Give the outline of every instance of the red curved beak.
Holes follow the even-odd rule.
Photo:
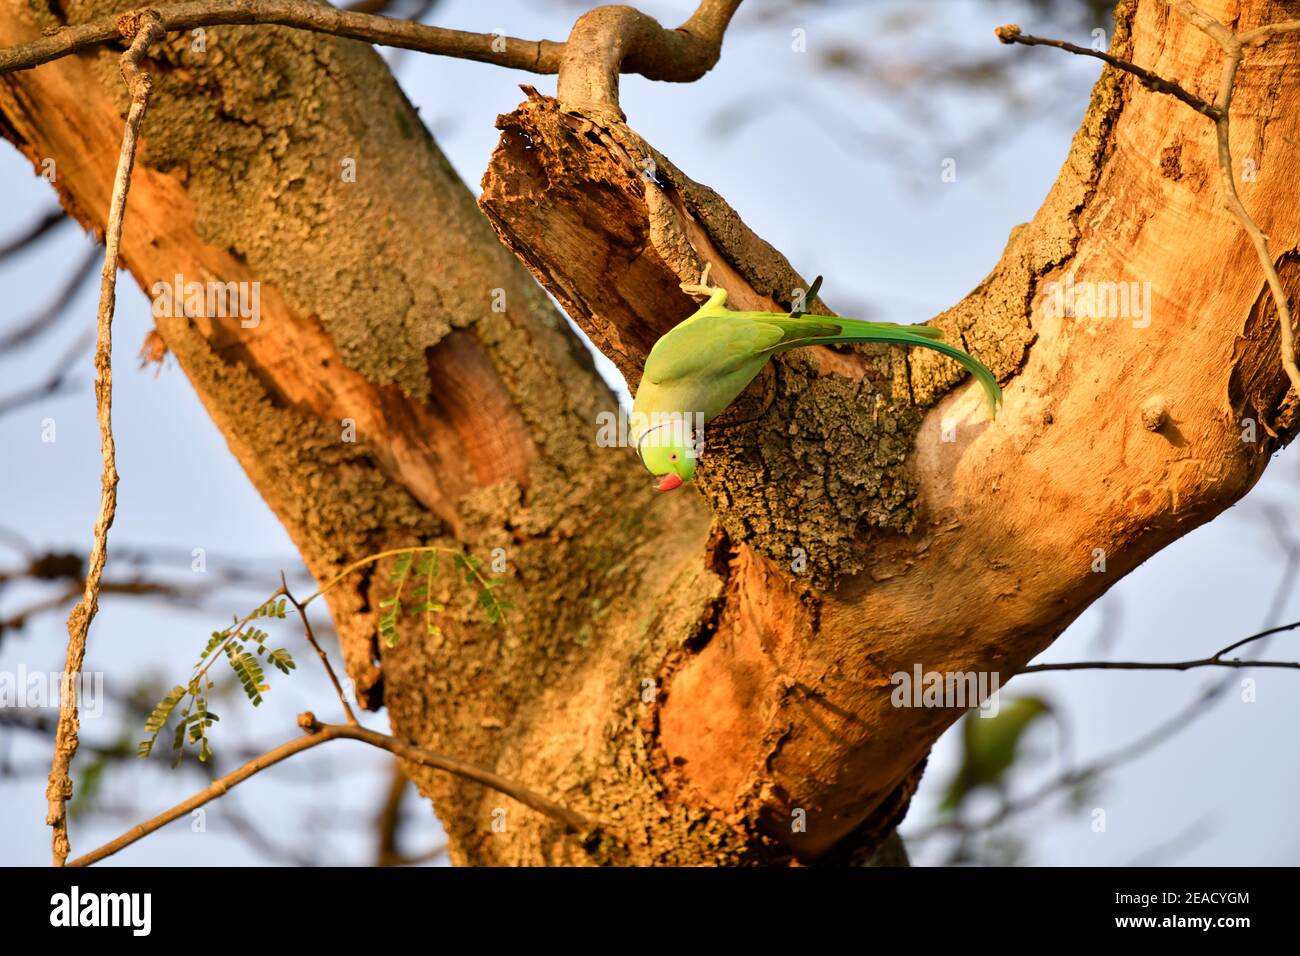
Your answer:
[[[662,476],[659,483],[656,487],[656,490],[661,492],[668,491],[678,488],[683,484],[682,478],[674,473],[669,473]]]

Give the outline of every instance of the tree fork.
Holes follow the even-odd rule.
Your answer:
[[[1249,248],[1199,172],[1215,165],[1201,117],[1115,69],[1104,72],[1060,177],[1033,222],[1016,229],[994,271],[963,301],[933,320],[1010,383],[1006,410],[993,425],[983,420],[973,388],[951,390],[956,375],[924,351],[891,360],[817,350],[772,362],[773,378],[750,388],[748,423],[723,423],[723,470],[702,465],[700,486],[734,544],[719,564],[727,596],[705,639],[669,676],[659,727],[670,790],[689,804],[742,812],[805,857],[826,853],[898,788],[956,712],[903,711],[890,705],[891,675],[921,662],[928,671],[1016,673],[1126,571],[1236,501],[1254,484],[1272,452],[1296,435],[1297,406],[1277,356],[1276,308]],[[529,101],[497,122],[503,133],[479,200],[502,238],[634,384],[648,346],[693,307],[675,288],[709,261],[716,281],[747,308],[785,308],[800,278],[710,190],[693,182],[609,113],[574,110],[529,91]],[[1288,161],[1276,123],[1295,123],[1282,104],[1300,101],[1286,52],[1255,56],[1237,97],[1238,125],[1271,124],[1259,166],[1276,170],[1252,183],[1253,210],[1278,249],[1294,250],[1300,228],[1285,197]],[[1160,69],[1176,50],[1185,85],[1187,60],[1217,79],[1218,66],[1205,38],[1154,3],[1119,7],[1113,53]],[[865,474],[846,497],[825,486],[856,457],[888,461],[889,448],[864,427],[856,449],[821,442],[791,457],[791,440],[856,400],[873,425],[909,440],[904,472],[874,486]],[[1161,316],[1112,316],[1103,328],[1046,313],[1043,298],[1068,276],[1103,286],[1138,280],[1155,288]],[[832,575],[802,579],[788,567],[791,546],[833,554]],[[1164,150],[1179,151],[1198,178],[1180,185],[1150,161]],[[806,527],[817,502],[847,499],[838,528]],[[1143,410],[1155,398],[1176,413],[1154,432],[1144,424]],[[1278,268],[1292,296],[1300,284],[1288,250]],[[1274,15],[1269,4],[1250,5],[1244,30]],[[872,505],[902,489],[905,515]],[[806,810],[808,833],[790,835],[791,813]],[[1260,441],[1242,441],[1243,421],[1259,423]],[[908,422],[910,398],[925,416],[917,427]],[[858,379],[857,392],[827,384]],[[1187,216],[1203,224],[1188,240]]]

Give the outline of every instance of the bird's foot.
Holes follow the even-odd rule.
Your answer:
[[[710,285],[708,279],[712,264],[706,262],[701,274],[699,283],[680,283],[679,288],[687,294],[711,297],[718,291],[720,287]]]

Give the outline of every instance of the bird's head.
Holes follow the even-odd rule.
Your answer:
[[[637,449],[645,468],[657,478],[656,491],[669,491],[679,487],[693,478],[696,465],[696,451],[688,433],[684,429],[663,427],[649,429],[638,442]]]

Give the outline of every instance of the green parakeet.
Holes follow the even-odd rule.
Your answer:
[[[995,717],[986,717],[974,711],[965,716],[963,730],[964,754],[960,768],[950,783],[941,808],[953,810],[974,790],[987,786],[1002,787],[1007,772],[1016,761],[1021,742],[1028,728],[1040,718],[1055,713],[1050,704],[1041,698],[1029,696],[1015,699],[1003,704]]]
[[[707,285],[708,267],[698,285],[683,285],[683,291],[710,296],[700,309],[662,336],[650,351],[633,407],[630,430],[643,464],[659,480],[656,490],[665,491],[679,487],[694,476],[702,424],[720,414],[747,387],[773,355],[797,347],[849,342],[875,342],[931,348],[957,361],[981,382],[994,413],[1003,395],[991,371],[968,353],[941,341],[943,331],[929,326],[909,326],[793,312],[788,314],[730,310],[726,305],[727,291]],[[820,278],[806,296],[809,301],[814,297]]]

